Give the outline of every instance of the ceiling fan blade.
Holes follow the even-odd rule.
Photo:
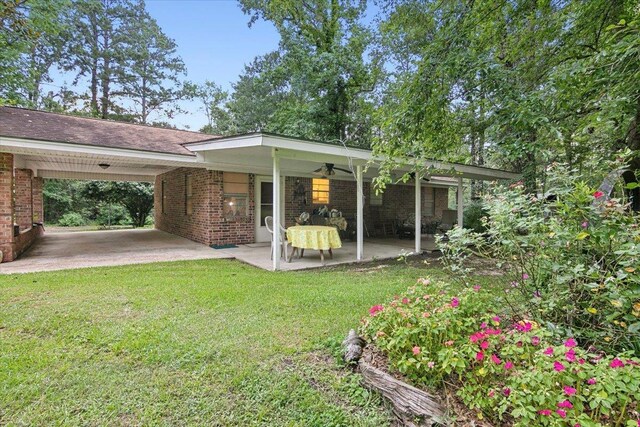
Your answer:
[[[319,168],[315,170],[312,172],[315,173],[321,172],[322,168]]]
[[[344,172],[349,174],[353,173],[350,170],[337,167],[333,167],[334,170],[336,170]]]

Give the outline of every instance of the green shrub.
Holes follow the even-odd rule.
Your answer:
[[[132,223],[131,219],[128,212],[122,205],[116,204],[103,204],[100,208],[98,213],[96,217],[96,222],[100,225],[104,226],[109,225],[128,225]]]
[[[486,231],[485,217],[488,215],[488,211],[483,207],[482,201],[472,201],[464,210],[464,214],[463,221],[464,227],[472,230],[478,233],[482,233]]]
[[[86,225],[86,220],[80,213],[70,212],[63,215],[58,222],[58,226],[69,227],[74,227]]]
[[[441,242],[445,262],[454,273],[464,276],[473,270],[468,261],[471,256],[485,257],[504,271],[506,278],[502,295],[514,307],[520,307],[524,313],[531,313],[537,321],[542,322],[560,335],[576,337],[584,348],[594,345],[608,352],[632,350],[640,356],[640,222],[638,216],[629,211],[618,198],[607,200],[604,195],[561,167],[550,170],[551,192],[556,198],[550,201],[525,192],[522,185],[516,184],[499,190],[485,199],[485,206],[489,214],[486,222],[487,232],[482,236],[469,230],[455,229],[449,233],[449,242]]]
[[[453,384],[457,394],[467,406],[478,411],[478,417],[505,421],[516,426],[542,425],[547,426],[592,426],[611,425],[638,426],[638,404],[640,400],[640,361],[626,354],[610,356],[588,352],[578,346],[574,338],[555,342],[552,333],[534,321],[523,319],[516,322],[497,310],[503,303],[490,292],[477,286],[454,294],[449,293],[447,284],[422,279],[404,295],[395,298],[387,304],[372,307],[369,316],[363,321],[361,333],[387,354],[392,367],[399,370],[415,383],[440,387]]]

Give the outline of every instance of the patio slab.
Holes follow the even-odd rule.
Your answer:
[[[385,259],[397,258],[403,252],[408,253],[414,250],[414,240],[386,239],[364,239],[364,262]],[[220,250],[245,263],[264,269],[271,270],[272,266],[269,243],[259,243],[247,245],[241,245],[236,248],[232,248]],[[303,258],[295,258],[290,262],[282,261],[280,265],[283,271],[303,270],[322,267],[319,251],[311,250],[306,250]],[[333,251],[333,259],[329,258],[328,253],[325,252],[325,266],[356,263],[356,242],[345,241],[342,247]],[[425,237],[422,241],[422,247],[424,251],[431,251],[436,250],[434,239]]]
[[[28,250],[13,262],[0,264],[0,274],[23,273],[93,267],[110,266],[168,261],[225,258],[233,258],[233,256],[181,237],[158,230],[150,229],[138,229],[136,230],[124,230],[46,233]]]

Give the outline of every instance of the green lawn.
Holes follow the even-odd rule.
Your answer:
[[[319,271],[276,273],[264,271],[233,261],[209,260],[201,261],[165,263],[8,276],[0,276],[0,425],[312,425],[316,426],[345,425],[381,426],[389,423],[389,415],[378,398],[358,388],[358,377],[338,367],[328,344],[342,339],[348,330],[356,326],[369,307],[410,286],[418,276],[443,274],[439,269],[420,269],[397,263],[389,267],[354,270],[346,268]]]

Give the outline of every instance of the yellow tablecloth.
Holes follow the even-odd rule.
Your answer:
[[[331,226],[319,226],[312,225],[308,226],[292,226],[287,229],[287,239],[291,244],[294,247],[305,249],[324,250],[341,248],[341,241],[338,233],[335,227]]]

